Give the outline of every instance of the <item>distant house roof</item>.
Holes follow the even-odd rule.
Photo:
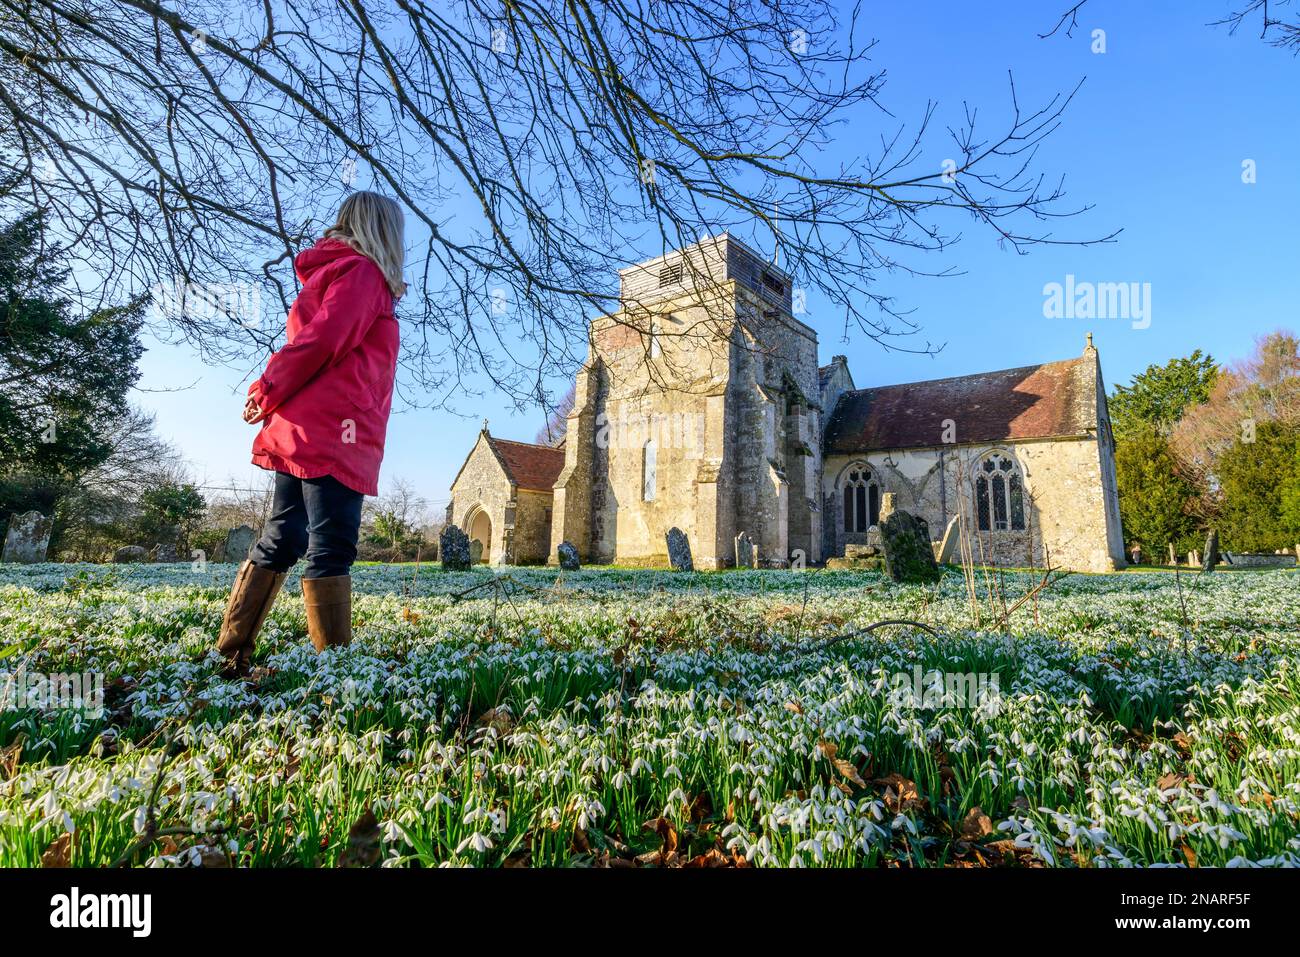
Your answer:
[[[565,454],[563,449],[496,438],[488,434],[488,441],[512,482],[520,489],[550,492],[564,466]]]
[[[885,449],[930,447],[942,445],[946,419],[954,421],[957,444],[1082,435],[1096,429],[1096,353],[1078,358],[994,372],[843,392],[825,428],[824,446],[825,454],[848,454]]]

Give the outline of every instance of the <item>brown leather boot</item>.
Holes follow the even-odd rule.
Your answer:
[[[301,578],[309,635],[318,653],[329,647],[349,645],[351,640],[351,575],[317,578]]]
[[[257,636],[287,575],[262,568],[246,560],[241,564],[229,599],[216,649],[227,659],[222,674],[228,677],[241,677],[248,674]]]

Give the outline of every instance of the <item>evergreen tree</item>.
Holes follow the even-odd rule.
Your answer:
[[[1163,365],[1151,365],[1143,372],[1136,375],[1129,386],[1117,386],[1107,401],[1113,430],[1118,440],[1151,427],[1166,435],[1187,409],[1208,400],[1220,370],[1213,358],[1196,349],[1189,357],[1172,359]]]
[[[1221,499],[1219,526],[1224,546],[1232,550],[1269,552],[1281,548],[1294,548],[1300,537],[1300,456],[1300,429],[1277,422],[1258,423],[1252,442],[1240,439],[1218,460],[1217,473]]]
[[[113,450],[105,430],[127,412],[127,394],[137,377],[137,361],[142,351],[139,338],[144,302],[77,315],[71,301],[61,294],[69,273],[60,250],[44,245],[44,216],[32,212],[0,227],[0,519],[10,512],[35,508],[48,513],[84,473],[105,461]]]
[[[1117,443],[1116,467],[1121,519],[1128,544],[1140,542],[1149,557],[1160,558],[1171,542],[1180,553],[1196,547],[1199,535],[1196,520],[1188,511],[1197,494],[1194,485],[1181,475],[1165,437],[1149,425]]]

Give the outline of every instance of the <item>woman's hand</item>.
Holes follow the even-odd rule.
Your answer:
[[[252,424],[260,421],[263,417],[263,413],[259,404],[255,398],[251,396],[247,399],[243,412],[243,418],[246,423]]]

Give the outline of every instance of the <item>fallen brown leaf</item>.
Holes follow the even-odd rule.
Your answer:
[[[66,832],[48,846],[42,855],[41,862],[43,868],[66,868],[71,867],[72,846],[73,834]]]
[[[969,841],[974,841],[993,833],[993,826],[990,817],[978,806],[974,806],[961,821],[960,834],[963,839]]]
[[[1158,780],[1157,787],[1162,791],[1183,787],[1189,780],[1187,776],[1180,773],[1169,773],[1164,775]]]
[[[835,759],[833,763],[837,771],[845,778],[859,787],[864,788],[867,786],[855,766],[849,761],[842,759]]]
[[[371,808],[367,807],[365,811],[350,829],[347,847],[340,856],[339,866],[346,868],[360,868],[371,867],[379,861],[381,856],[379,824]]]
[[[26,736],[25,732],[18,732],[10,745],[0,749],[0,771],[5,779],[12,778],[16,773],[17,766],[20,761]]]
[[[896,813],[913,809],[925,810],[928,805],[927,800],[921,797],[914,782],[897,773],[892,773],[882,778],[874,779],[873,784],[885,788],[884,801],[889,810]]]

